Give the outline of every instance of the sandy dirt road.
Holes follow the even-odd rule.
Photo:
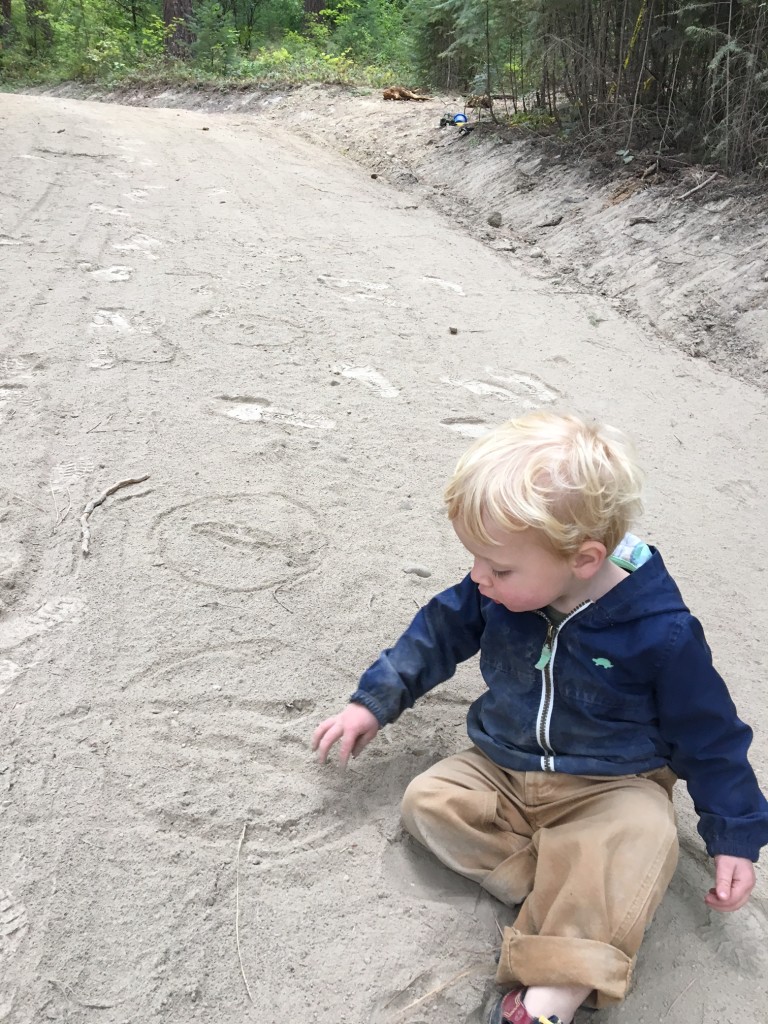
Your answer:
[[[314,764],[306,742],[315,722],[342,706],[359,673],[432,593],[456,581],[469,566],[441,511],[440,489],[469,437],[523,409],[551,405],[610,419],[635,433],[650,477],[643,535],[659,545],[707,633],[744,717],[757,728],[752,761],[768,782],[765,532],[768,432],[765,396],[645,336],[590,294],[561,294],[360,169],[256,119],[4,95],[0,97],[0,1020],[18,1024],[48,1021],[153,1024],[314,1021],[323,1024],[477,1022],[505,910],[469,884],[435,867],[402,835],[397,802],[410,776],[465,744],[464,713],[481,684],[473,663],[394,726],[347,772]],[[587,1018],[602,1022],[762,1021],[768,967],[765,876],[751,906],[733,917],[710,915],[701,901],[710,879],[688,798],[679,794],[683,861],[638,962],[636,988],[622,1007]],[[119,491],[92,513],[91,555],[81,556],[79,515],[88,500],[121,479],[148,474],[147,482]],[[253,1003],[248,998],[238,962],[237,934]]]

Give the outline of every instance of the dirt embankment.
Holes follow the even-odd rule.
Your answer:
[[[227,92],[152,88],[106,92],[73,85],[54,89],[55,94],[157,107],[175,107],[233,112],[265,117],[349,156],[412,195],[415,203],[429,202],[513,260],[525,260],[528,271],[559,291],[596,293],[612,302],[619,313],[637,317],[677,347],[763,389],[768,383],[768,189],[752,181],[729,180],[712,169],[672,164],[639,155],[629,167],[607,166],[608,160],[582,159],[551,139],[536,138],[522,131],[492,130],[488,118],[468,135],[439,127],[442,113],[462,110],[462,99],[443,95],[420,104],[384,102],[381,93],[318,85],[283,91],[248,90]],[[491,227],[487,219],[500,213],[500,227]]]

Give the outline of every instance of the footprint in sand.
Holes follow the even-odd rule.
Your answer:
[[[293,411],[276,407],[268,399],[249,396],[234,396],[222,395],[214,401],[212,408],[214,413],[244,422],[274,424],[279,426],[326,430],[334,428],[336,423],[332,420],[320,417],[306,417]]]
[[[26,936],[29,926],[26,907],[8,891],[0,889],[0,1020],[6,1019],[11,1011],[17,988],[11,986],[7,980],[10,974],[11,964]]]
[[[345,364],[337,364],[330,369],[333,374],[338,375],[355,380],[377,392],[382,397],[397,397],[400,389],[395,388],[385,377],[369,366],[353,366]]]
[[[373,301],[394,307],[398,307],[398,303],[390,299],[386,299],[382,293],[390,290],[390,285],[383,282],[369,282],[361,279],[336,277],[322,273],[317,279],[319,283],[337,290],[341,293],[342,300],[348,303],[353,303]]]
[[[502,375],[493,372],[492,367],[485,367],[486,374],[485,378],[465,379],[441,378],[443,382],[455,387],[460,387],[476,395],[493,397],[506,401],[513,401],[525,408],[532,409],[555,402],[560,396],[557,390],[535,376],[526,374]]]
[[[0,622],[0,650],[10,649],[35,636],[39,635],[67,622],[75,624],[81,620],[86,608],[85,601],[75,596],[62,596],[48,601],[32,615],[10,615]]]
[[[12,896],[7,890],[0,889],[0,955],[5,961],[15,954],[24,938],[28,929],[28,920],[26,907]]]
[[[389,290],[389,284],[381,282],[368,282],[361,279],[336,277],[325,274],[320,274],[317,279],[320,283],[343,290],[348,289],[352,289],[356,291],[375,292],[379,292]]]
[[[14,357],[6,356],[0,358],[0,387],[12,385],[21,381],[32,381],[35,372],[41,369],[44,365],[41,357],[36,354],[32,353]]]
[[[43,360],[35,354],[15,356],[5,356],[0,359],[0,423],[10,420],[21,407],[32,405],[38,398],[33,386],[35,373],[43,367]]]
[[[82,458],[70,462],[54,465],[50,473],[50,486],[55,490],[61,490],[73,485],[95,469],[95,464],[86,459]]]
[[[452,292],[463,296],[465,293],[462,287],[456,283],[444,280],[437,277],[427,275],[429,276],[423,276],[422,280],[426,283],[434,284],[444,290]]]
[[[90,369],[109,369],[122,362],[135,363],[169,363],[175,358],[177,350],[175,345],[157,336],[155,327],[140,316],[134,315],[130,320],[120,308],[103,308],[96,311],[88,328],[88,335],[96,344],[89,364]]]
[[[147,259],[154,261],[158,260],[159,256],[155,250],[162,248],[162,241],[142,233],[139,233],[132,236],[127,242],[121,243],[115,243],[111,246],[115,251],[122,252],[135,252],[141,254]]]
[[[481,418],[469,417],[449,417],[441,421],[441,425],[459,434],[472,438],[478,438],[482,436],[491,429],[491,425]]]
[[[91,276],[97,280],[112,282],[122,282],[130,280],[134,271],[131,267],[124,265],[114,265],[109,267],[93,269],[90,264],[83,264],[82,268],[92,275]]]
[[[118,206],[119,207],[108,208],[99,203],[91,203],[88,208],[93,212],[107,213],[113,216],[128,218],[130,218],[131,214],[123,208]]]
[[[6,692],[14,681],[23,671],[20,666],[8,659],[4,659],[0,658],[0,696]]]

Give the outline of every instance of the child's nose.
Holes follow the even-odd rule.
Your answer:
[[[487,569],[479,559],[475,559],[470,575],[470,578],[479,586],[487,586],[491,579],[489,571]]]

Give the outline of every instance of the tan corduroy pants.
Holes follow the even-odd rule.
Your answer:
[[[514,927],[506,929],[497,976],[500,985],[579,985],[593,988],[591,1004],[601,1008],[621,1000],[628,990],[634,958],[646,929],[671,880],[677,862],[678,844],[671,795],[676,776],[669,769],[618,778],[538,772],[520,773],[499,768],[475,747],[438,763],[410,783],[403,800],[404,826],[445,865],[478,883],[507,905],[522,904]]]

